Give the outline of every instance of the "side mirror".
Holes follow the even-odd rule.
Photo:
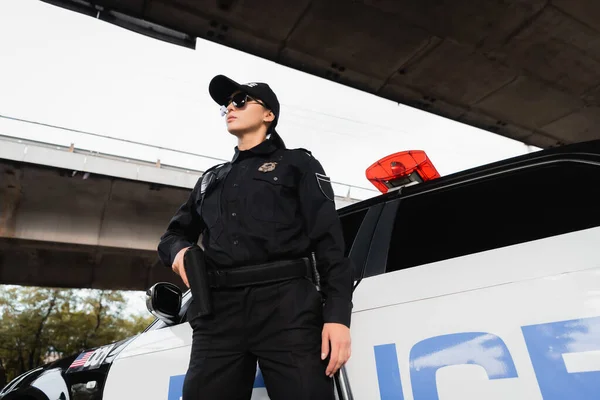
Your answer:
[[[179,318],[179,313],[181,309],[182,297],[182,292],[176,285],[166,282],[158,282],[146,291],[146,307],[150,313],[167,324],[173,324],[177,322]]]

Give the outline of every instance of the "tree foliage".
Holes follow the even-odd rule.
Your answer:
[[[127,303],[122,293],[117,291],[77,290],[25,287],[0,287],[0,388],[2,385],[4,369],[7,381],[28,370],[43,364],[53,355],[66,356],[91,348],[123,339],[141,332],[153,319],[150,314],[142,316],[128,314],[126,309]]]

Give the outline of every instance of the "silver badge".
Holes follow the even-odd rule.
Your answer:
[[[269,162],[265,163],[258,168],[258,171],[263,172],[268,172],[272,171],[276,168],[277,164],[277,162]]]

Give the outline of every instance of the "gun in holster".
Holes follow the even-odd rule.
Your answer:
[[[195,316],[202,317],[211,315],[213,313],[212,300],[209,282],[208,268],[205,259],[203,250],[195,244],[184,253],[184,267],[197,312]]]

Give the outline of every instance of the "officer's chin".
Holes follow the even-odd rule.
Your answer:
[[[244,135],[250,131],[251,130],[247,127],[242,126],[238,124],[235,123],[239,121],[231,121],[233,122],[227,124],[227,131],[232,135],[238,138],[242,138]]]
[[[233,136],[237,137],[238,139],[242,137],[243,135],[243,131],[234,129],[229,129],[228,127],[228,132]]]
[[[230,122],[226,122],[226,127],[228,132],[233,135],[238,136],[243,130],[243,126],[242,129],[239,125],[239,121],[238,120],[234,120]]]

